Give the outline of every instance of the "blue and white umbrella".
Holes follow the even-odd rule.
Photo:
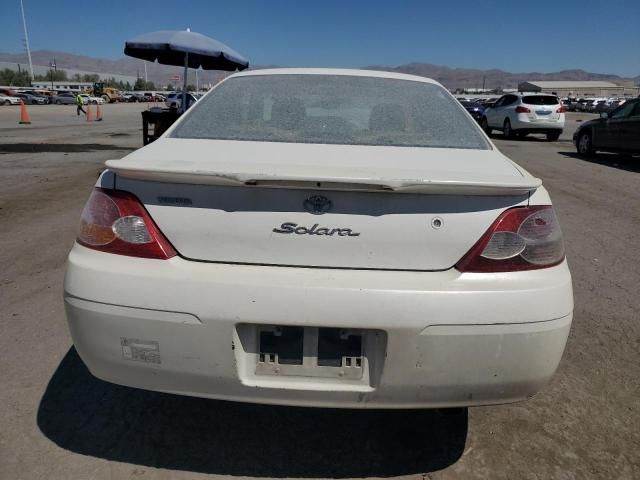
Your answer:
[[[223,43],[199,33],[187,31],[158,31],[141,35],[125,42],[124,53],[129,56],[166,65],[184,66],[184,81],[182,109],[186,104],[187,69],[192,68],[196,69],[233,71],[247,69],[250,63],[241,55]]]

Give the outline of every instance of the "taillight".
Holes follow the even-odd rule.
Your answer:
[[[529,108],[521,106],[519,106],[515,108],[516,113],[530,113],[531,111]]]
[[[160,231],[138,199],[130,193],[121,191],[95,188],[82,212],[77,240],[81,245],[104,252],[137,257],[159,259],[168,259],[176,255],[176,251]]]
[[[556,111],[556,113],[562,113],[566,112],[566,107],[563,105],[561,105]]]
[[[552,206],[533,206],[531,207],[516,207],[503,212],[487,231],[462,259],[456,266],[460,272],[500,272],[530,270],[549,267],[559,264],[564,258],[564,249],[561,230]]]

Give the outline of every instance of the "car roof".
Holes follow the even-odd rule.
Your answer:
[[[372,70],[352,69],[320,68],[273,68],[271,69],[262,69],[245,71],[233,74],[229,78],[252,76],[279,75],[326,75],[351,76],[396,79],[414,81],[439,85],[440,83],[430,78],[407,74],[393,72]]]

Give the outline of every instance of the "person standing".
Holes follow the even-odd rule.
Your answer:
[[[79,94],[76,95],[77,115],[79,116],[81,111],[83,113],[86,115],[86,111],[83,108],[83,97]]]

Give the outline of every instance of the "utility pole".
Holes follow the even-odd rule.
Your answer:
[[[148,81],[147,74],[147,70],[146,61],[143,60],[144,69],[144,73],[145,83],[149,82]]]
[[[199,90],[198,72],[198,71],[196,68],[195,72],[196,82],[196,92],[200,91]]]
[[[52,92],[54,89],[54,81],[53,79],[54,71],[57,72],[57,67],[55,59],[55,57],[51,63],[50,61],[50,66],[49,64],[50,69],[51,87]]]
[[[25,38],[25,42],[28,58],[31,79],[32,81],[34,77],[33,68],[30,49],[27,29],[24,9],[23,0],[20,1],[22,16]]]

